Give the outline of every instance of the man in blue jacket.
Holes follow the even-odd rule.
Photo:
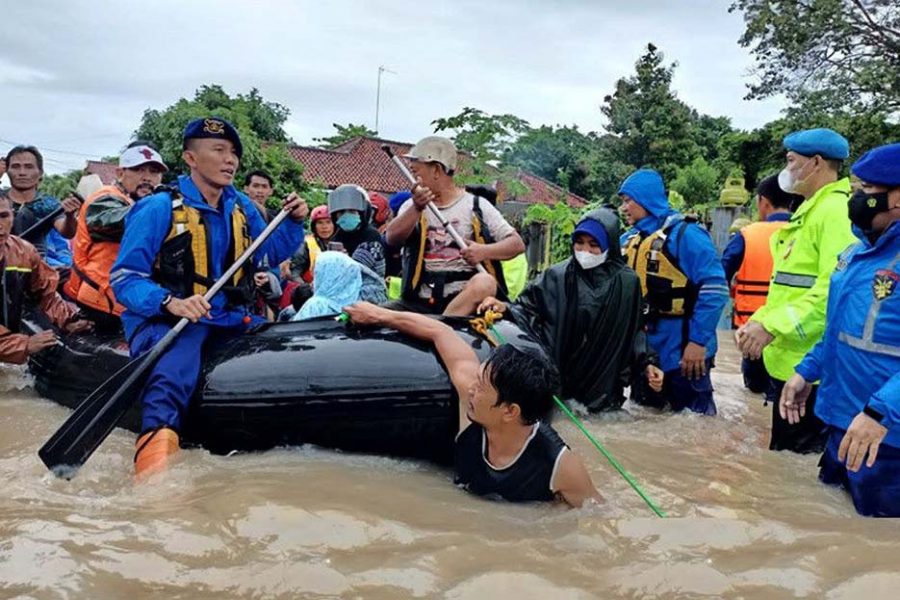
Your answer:
[[[805,357],[784,387],[779,406],[781,417],[796,424],[804,415],[807,398],[815,381],[820,380],[815,413],[828,427],[827,446],[820,462],[820,479],[826,483],[841,486],[848,490],[859,513],[866,516],[900,517],[900,290],[900,142],[870,150],[853,165],[852,172],[862,181],[862,189],[854,193],[849,202],[849,216],[860,242],[843,252],[831,280],[824,337]]]
[[[189,123],[184,131],[183,156],[191,175],[179,177],[175,187],[140,200],[129,212],[123,239],[110,279],[116,297],[126,309],[121,318],[133,357],[150,350],[181,317],[191,321],[152,369],[142,394],[142,432],[136,443],[135,469],[138,476],[161,470],[179,447],[178,431],[198,379],[203,345],[238,334],[260,319],[249,316],[248,305],[253,299],[253,266],[241,269],[222,291],[207,302],[202,296],[267,226],[251,201],[232,186],[243,150],[238,133],[229,122],[216,118],[200,118]],[[291,218],[274,231],[253,257],[256,265],[281,263],[304,241],[302,221],[309,212],[304,201],[293,193],[283,203]]]
[[[638,383],[632,386],[632,399],[639,403],[661,408],[668,404],[675,412],[686,408],[702,414],[716,415],[710,373],[717,348],[716,327],[720,314],[728,299],[728,288],[721,263],[708,232],[692,219],[685,217],[670,207],[661,175],[652,169],[641,169],[629,176],[619,189],[623,212],[631,228],[621,238],[623,252],[629,265],[639,276],[648,312],[648,342],[658,354],[666,378],[662,392],[657,393]]]

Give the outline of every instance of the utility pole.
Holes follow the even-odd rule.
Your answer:
[[[374,129],[377,135],[379,131],[380,105],[381,80],[383,73],[398,74],[382,65],[380,65],[378,69],[377,85],[376,100],[375,123]]]

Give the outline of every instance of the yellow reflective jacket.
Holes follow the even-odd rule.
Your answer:
[[[823,336],[829,283],[839,256],[849,245],[858,241],[851,230],[847,205],[851,190],[849,180],[845,178],[825,186],[801,204],[786,225],[772,234],[770,243],[773,259],[773,274],[766,303],[750,319],[763,325],[775,338],[764,350],[763,356],[767,372],[776,379],[787,380],[794,372],[794,368]]]

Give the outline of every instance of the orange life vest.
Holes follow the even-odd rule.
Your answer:
[[[787,225],[787,221],[767,221],[754,223],[741,229],[740,233],[744,238],[745,245],[744,258],[734,280],[734,325],[739,327],[746,324],[755,311],[765,305],[773,269],[773,260],[770,247],[770,238],[775,231]]]
[[[73,243],[73,268],[69,279],[64,286],[65,293],[72,299],[98,311],[118,315],[122,314],[124,307],[117,303],[109,282],[110,272],[118,254],[120,243],[111,241],[94,241],[88,229],[86,216],[89,205],[99,198],[112,196],[122,200],[129,205],[133,204],[133,200],[115,184],[102,187],[88,197],[79,210],[76,233]]]

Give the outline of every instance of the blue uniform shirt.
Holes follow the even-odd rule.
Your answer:
[[[707,231],[697,224],[689,223],[676,235],[669,235],[665,246],[677,259],[681,269],[687,277],[698,289],[697,301],[690,319],[687,340],[705,347],[707,359],[715,356],[717,349],[716,327],[721,313],[728,300],[728,289],[721,263],[712,240]],[[648,336],[649,345],[659,354],[662,371],[679,370],[684,347],[682,318],[661,318]],[[661,228],[668,217],[678,213],[671,210],[658,215],[651,214],[639,221],[620,238],[623,249],[628,239],[638,234],[649,235]]]
[[[133,206],[126,219],[125,231],[117,259],[112,268],[110,281],[117,300],[127,309],[121,316],[128,340],[145,320],[164,315],[161,303],[169,292],[151,278],[154,263],[172,225],[172,202],[169,193],[158,193],[143,199]],[[231,211],[236,202],[241,203],[248,222],[251,237],[255,238],[262,232],[266,224],[250,200],[231,186],[224,188],[217,211],[206,203],[190,176],[180,176],[177,181],[185,204],[203,212],[208,226],[208,234],[213,272],[210,277],[217,280],[230,263],[222,267],[231,242]],[[278,264],[290,257],[304,240],[303,225],[287,219],[267,239],[253,257],[255,266]],[[219,293],[212,300],[211,319],[201,318],[202,323],[226,327],[239,326],[247,312],[245,308],[226,310],[224,294]]]
[[[867,404],[885,417],[881,423],[889,429],[883,443],[900,449],[900,222],[894,222],[873,245],[854,227],[854,232],[863,240],[843,253],[831,278],[826,316],[826,326],[823,338],[805,357],[795,369],[809,383],[821,379],[815,411],[817,416],[828,424],[845,430]]]

